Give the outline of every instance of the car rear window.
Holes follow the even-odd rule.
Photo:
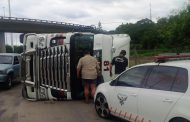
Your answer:
[[[177,73],[178,69],[173,67],[157,66],[153,68],[152,72],[151,72],[147,81],[146,87],[152,89],[163,90],[170,91],[171,89],[171,87],[175,79],[175,77]]]
[[[179,68],[176,78],[176,79],[173,85],[172,90],[172,91],[179,92],[186,92],[186,91],[188,87],[188,71],[186,69],[180,68]]]
[[[177,67],[161,66],[158,66],[154,67],[147,80],[146,87],[147,88],[159,90],[171,91],[180,92],[185,92],[187,90],[188,84],[188,74],[186,69],[181,68]]]

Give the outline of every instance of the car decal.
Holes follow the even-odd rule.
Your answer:
[[[124,102],[127,100],[128,96],[127,95],[121,94],[119,93],[117,96],[118,99],[122,107],[123,104],[124,106]]]
[[[120,111],[119,116],[121,115],[122,111]]]
[[[117,111],[117,107],[115,110],[115,114]]]
[[[117,108],[115,109],[111,107],[109,109],[111,113],[112,113],[119,116],[120,117],[130,121],[137,122],[145,122],[144,119],[144,117],[139,117],[139,115],[134,116],[132,113],[121,111],[120,112]],[[153,122],[150,120],[148,121],[146,122]]]
[[[127,115],[127,112],[125,112],[124,119]]]
[[[135,122],[137,122],[138,118],[138,115],[137,115],[134,121]]]
[[[132,118],[132,114],[131,112],[129,119],[129,122]]]

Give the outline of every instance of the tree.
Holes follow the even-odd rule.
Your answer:
[[[155,40],[156,36],[157,36],[157,32],[155,30],[155,23],[152,21],[146,18],[147,19],[143,19],[139,21],[134,24],[130,23],[120,25],[117,29],[116,27],[116,33],[125,33],[129,34],[132,40],[132,46],[133,44],[138,45],[140,44],[143,49],[152,49],[157,46],[156,45],[157,40]]]
[[[23,46],[14,46],[14,53],[22,53],[23,51]],[[8,45],[6,45],[6,53],[13,53],[13,51],[12,46]]]
[[[6,53],[12,53],[13,51],[12,47],[10,45],[6,45]]]
[[[165,49],[169,49],[176,52],[181,52],[190,51],[190,5],[188,5],[188,6],[180,11],[179,11],[173,15],[168,16],[170,17],[165,18],[161,18],[155,23],[148,19],[144,19],[140,20],[133,24],[134,23],[129,23],[123,24],[117,27],[115,31],[115,33],[124,33],[129,34],[132,40],[131,43],[133,48],[133,45],[138,45],[138,48],[143,49],[161,49],[159,48]]]

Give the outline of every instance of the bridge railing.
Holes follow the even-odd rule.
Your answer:
[[[64,26],[64,28],[67,28],[65,29],[70,31],[71,29],[74,33],[74,31],[79,32],[85,32],[100,33],[107,33],[106,31],[96,28],[96,26],[94,25],[89,26],[85,25],[77,24],[62,22],[54,21],[45,20],[35,19],[24,18],[12,17],[8,17],[0,16],[0,22],[4,22],[5,23],[10,22],[11,24],[11,22],[15,23],[19,22],[17,23],[23,23],[38,24],[44,24],[51,25],[60,26]]]
[[[89,28],[96,30],[97,29],[94,25],[90,26],[83,25],[70,23],[63,22],[53,21],[46,20],[34,19],[24,18],[10,17],[6,17],[0,16],[0,19],[3,20],[8,20],[12,21],[10,20],[18,21],[22,21],[33,22],[37,22],[50,24],[54,24],[65,25],[78,27]]]

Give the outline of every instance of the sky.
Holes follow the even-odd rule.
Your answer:
[[[185,7],[188,1],[189,0],[10,0],[11,6],[11,16],[14,17],[25,18],[38,19],[55,21],[72,23],[86,25],[93,25],[98,26],[98,22],[100,21],[104,30],[113,30],[117,27],[123,23],[134,23],[142,19],[146,18],[150,18],[150,2],[151,4],[151,10],[152,20],[156,22],[159,18],[166,17]],[[0,0],[0,16],[9,16],[8,0]]]

